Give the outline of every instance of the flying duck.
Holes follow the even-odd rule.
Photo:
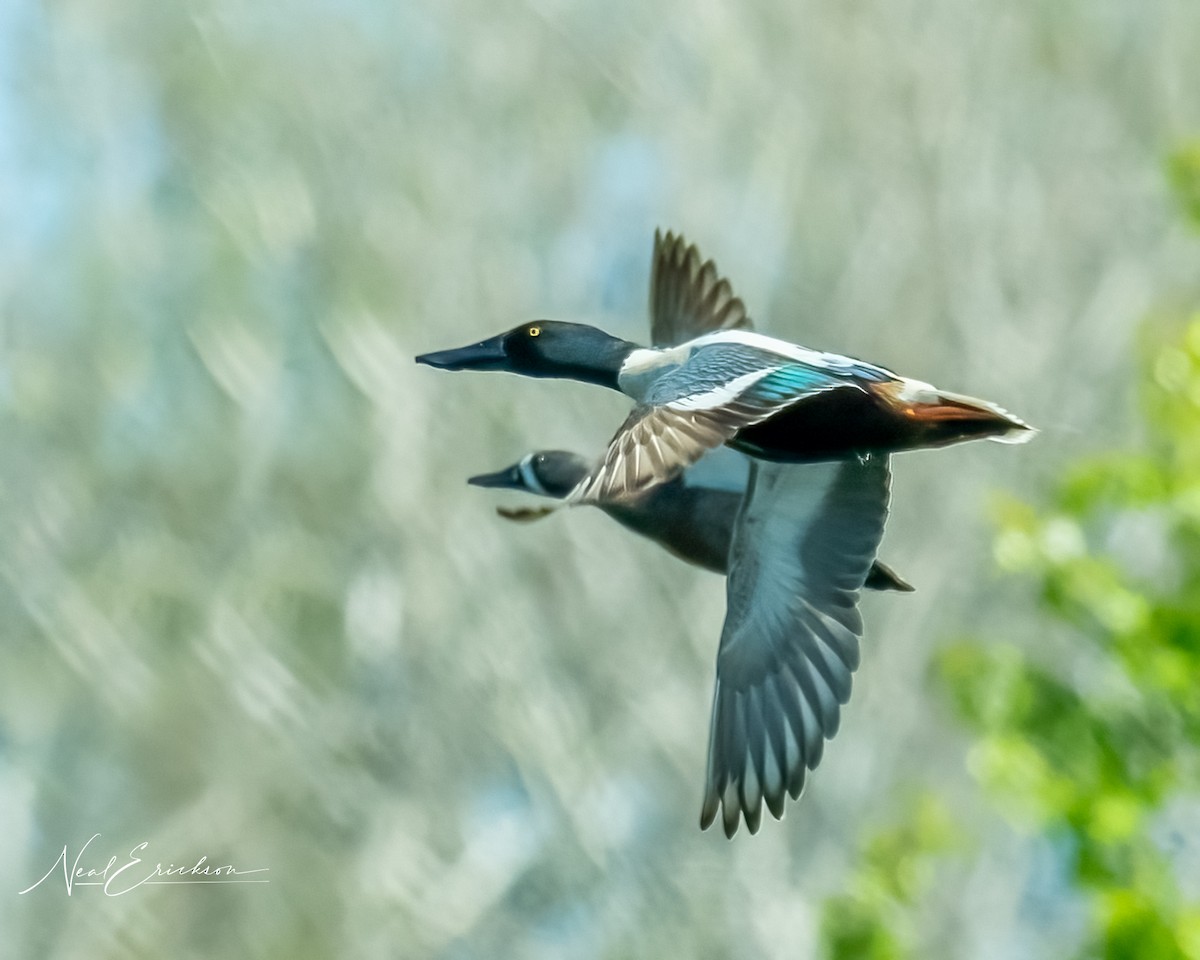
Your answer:
[[[676,475],[711,449],[726,444],[759,459],[784,463],[815,463],[947,445],[979,438],[1021,443],[1035,433],[1027,424],[990,402],[943,390],[860,360],[810,349],[730,324],[675,346],[645,348],[586,325],[539,319],[473,345],[417,356],[417,362],[444,369],[502,370],[533,377],[564,378],[600,385],[623,392],[638,404],[610,442],[605,453],[568,497],[573,502],[600,502],[632,497]],[[708,291],[710,313],[744,315],[744,309],[723,280]]]
[[[726,447],[715,449],[679,476],[653,488],[632,501],[606,501],[597,505],[608,515],[628,529],[655,542],[676,557],[707,570],[725,575],[729,568],[729,551],[737,514],[745,496],[752,465],[750,459]],[[469,477],[468,483],[481,487],[515,490],[563,501],[589,471],[593,462],[577,453],[558,450],[539,450],[525,455],[521,460],[499,471]],[[875,560],[862,587],[877,591],[912,592],[915,588],[885,563]],[[555,511],[554,507],[508,509],[500,506],[496,513],[514,522],[533,522]]]
[[[705,455],[685,472],[631,500],[600,502],[599,507],[623,526],[654,541],[677,557],[713,572],[726,574],[734,522],[748,486],[751,465],[746,455],[721,446]],[[753,325],[740,298],[734,296],[729,282],[720,276],[713,260],[703,261],[697,247],[668,232],[665,237],[657,231],[652,259],[649,306],[651,342],[655,347],[671,347],[718,329],[752,329]],[[573,452],[540,449],[502,470],[469,478],[468,483],[483,487],[511,489],[564,501],[590,471],[593,461]],[[885,564],[875,562],[863,586],[868,589],[910,592],[915,589]],[[496,509],[506,519],[523,522],[541,519],[556,508]]]
[[[862,627],[857,596],[871,574],[888,509],[888,452],[985,436],[1014,436],[1030,428],[990,404],[943,392],[857,360],[813,351],[750,332],[742,302],[682,238],[656,236],[650,311],[657,331],[660,313],[672,317],[661,327],[692,338],[679,345],[655,336],[656,349],[645,349],[587,326],[540,320],[469,347],[421,356],[417,361],[448,369],[498,369],[541,377],[564,377],[620,389],[640,404],[610,444],[606,456],[567,492],[568,503],[592,502],[614,511],[627,507],[658,484],[672,483],[685,468],[722,443],[755,455],[729,537],[726,617],[719,648],[701,826],[707,828],[721,810],[725,835],[733,837],[744,814],[750,832],[758,831],[764,802],[775,818],[782,816],[786,795],[798,799],[807,775],[821,760],[824,740],[835,736],[857,664]],[[696,337],[697,312],[704,316],[705,331]]]

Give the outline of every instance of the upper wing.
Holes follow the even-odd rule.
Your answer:
[[[656,229],[652,265],[650,293],[651,343],[657,347],[675,346],[712,331],[723,329],[749,329],[752,325],[742,301],[734,295],[728,281],[720,277],[712,260],[703,262],[696,247],[670,232],[664,236]]]
[[[740,430],[766,420],[788,405],[830,389],[862,389],[856,382],[833,370],[779,358],[751,347],[698,347],[686,363],[662,375],[654,382],[643,405],[637,406],[611,440],[602,458],[567,497],[569,503],[627,500],[657,484],[672,479],[708,451],[732,439]]]
[[[751,833],[758,831],[763,799],[776,819],[782,816],[785,792],[798,799],[807,773],[820,762],[824,740],[835,736],[841,708],[851,694],[851,675],[858,665],[862,622],[856,605],[883,532],[889,492],[888,457],[873,457],[805,466],[755,462],[748,494],[734,531],[727,588],[727,613],[719,649],[701,827],[709,827],[721,805],[726,836],[733,836],[743,812]]]

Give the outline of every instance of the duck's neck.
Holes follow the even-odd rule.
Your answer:
[[[573,343],[570,351],[563,351],[561,356],[553,358],[555,362],[546,375],[589,383],[621,391],[619,376],[627,358],[637,349],[637,345],[619,338],[612,337],[597,330],[591,330],[586,341]]]

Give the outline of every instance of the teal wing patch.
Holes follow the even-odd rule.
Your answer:
[[[650,405],[661,405],[718,391],[740,377],[761,371],[765,375],[740,395],[744,398],[766,403],[784,403],[814,393],[840,386],[855,386],[864,381],[880,382],[894,379],[894,375],[883,368],[833,354],[815,354],[819,359],[810,363],[796,361],[748,344],[723,342],[697,347],[683,364],[666,372],[655,381],[643,401]]]
[[[789,400],[798,398],[833,387],[847,385],[847,377],[827,370],[800,364],[791,364],[772,371],[754,383],[743,393],[742,398],[772,404],[786,404]]]

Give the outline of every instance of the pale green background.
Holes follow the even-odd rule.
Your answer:
[[[931,788],[971,820],[970,760],[945,704],[925,688],[931,651],[968,632],[1036,645],[1028,595],[994,573],[986,508],[993,490],[1032,499],[1067,457],[1129,440],[1135,328],[1149,313],[1175,305],[1196,270],[1160,173],[1165,152],[1200,125],[1200,5],[1192,0],[781,0],[777,2],[250,0],[2,0],[0,21],[0,957],[365,957],[440,958],[807,957],[814,951],[822,897],[841,890],[860,830],[883,823],[912,790]],[[866,599],[865,659],[842,729],[799,806],[735,843],[697,829],[713,659],[723,611],[723,582],[672,560],[589,510],[517,528],[492,513],[500,498],[461,482],[540,445],[595,451],[624,415],[626,402],[586,386],[416,368],[414,353],[465,343],[536,316],[592,321],[629,338],[644,337],[649,250],[655,225],[682,230],[721,265],[763,330],[999,401],[1044,429],[1028,448],[978,444],[898,458],[885,556],[919,592]],[[919,919],[927,957],[1056,958],[1076,941],[1080,908],[1057,885],[1051,852],[995,834],[981,813],[977,863]],[[99,831],[105,859],[148,839],[147,858],[271,867],[268,886],[145,888],[115,899],[50,883],[17,897],[59,854]]]

